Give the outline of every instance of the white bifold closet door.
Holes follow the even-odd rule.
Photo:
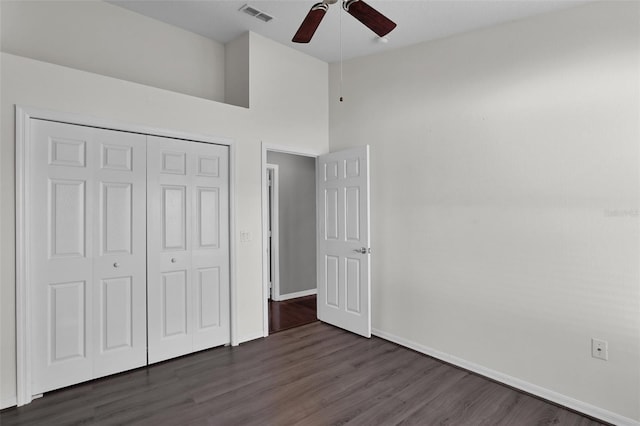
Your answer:
[[[229,305],[229,238],[228,229],[229,194],[228,147],[194,142],[177,141],[173,139],[148,136],[148,163],[147,206],[148,210],[147,256],[148,296],[148,360],[152,363],[230,342]]]
[[[29,247],[31,306],[31,333],[32,393],[37,394],[87,380],[146,365],[146,320],[145,316],[146,290],[145,248],[146,136],[32,119],[30,143],[31,168],[30,177]]]

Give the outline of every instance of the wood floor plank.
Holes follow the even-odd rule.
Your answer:
[[[233,394],[224,395],[216,401],[216,406],[209,415],[214,416],[222,422],[239,422],[244,425],[260,424],[264,418],[268,418],[275,422],[282,421],[291,422],[297,417],[306,415],[306,411],[300,412],[293,407],[301,407],[300,402],[309,401],[320,402],[334,394],[340,389],[340,385],[346,386],[358,377],[358,371],[352,367],[354,362],[369,362],[374,368],[390,362],[397,356],[397,352],[391,348],[376,347],[372,351],[362,350],[370,343],[364,339],[360,338],[360,345],[355,345],[350,348],[330,357],[313,358],[310,365],[301,368],[273,373],[269,381],[263,381],[253,386],[249,386]],[[233,405],[233,401],[237,399],[238,393],[245,396],[249,401],[249,407]],[[286,419],[279,419],[278,414],[282,413],[279,408],[287,405]]]
[[[427,405],[418,410],[402,421],[397,424],[402,425],[420,425],[425,417],[431,418],[434,424],[457,424],[456,420],[460,425],[462,420],[467,418],[467,411],[475,401],[477,397],[487,390],[492,383],[482,378],[471,374],[466,374],[454,387],[450,388],[448,392],[439,394]]]
[[[434,366],[424,371],[410,382],[408,386],[388,398],[376,401],[373,407],[352,419],[348,424],[365,426],[375,424],[389,424],[396,425],[430,402],[439,395],[446,392],[469,373],[459,369],[452,368],[445,364],[434,362]]]
[[[269,314],[269,333],[276,333],[288,329],[311,323],[317,321],[316,295],[311,295],[278,302],[270,300],[268,304]]]
[[[365,386],[365,382],[377,376],[388,375],[387,367],[402,358],[403,354],[390,347],[380,354],[373,350],[353,356],[349,356],[347,360],[338,366],[334,366],[331,370],[323,372],[307,384],[302,381],[297,385],[291,385],[287,387],[293,391],[290,396],[285,393],[280,395],[279,399],[275,401],[278,407],[287,406],[291,409],[275,411],[270,417],[277,424],[291,424],[297,421],[304,423],[310,423],[309,415],[324,411],[328,405],[333,410],[337,410],[335,403],[352,394],[353,390]],[[377,372],[376,374],[362,375],[362,368]],[[361,367],[354,367],[358,363]]]
[[[234,347],[221,347],[49,393],[25,407],[7,409],[0,412],[1,426],[28,425],[134,425],[139,426],[178,425],[208,426],[212,425],[275,426],[351,425],[360,426],[426,425],[521,426],[550,424],[572,426],[598,426],[603,424],[592,419],[378,338],[366,339],[318,322],[317,322]]]
[[[415,363],[410,366],[402,365],[389,368],[383,368],[377,371],[372,371],[368,378],[358,382],[334,396],[320,409],[296,423],[297,426],[330,424],[334,425],[347,423],[360,414],[374,407],[376,399],[382,394],[393,393],[408,383],[418,373],[418,367]]]
[[[228,392],[253,386],[255,383],[263,381],[268,384],[275,382],[281,377],[288,381],[293,373],[289,370],[296,369],[306,374],[310,371],[324,367],[323,360],[327,359],[325,364],[330,364],[336,358],[335,353],[339,351],[346,351],[359,342],[346,335],[341,335],[316,343],[315,345],[302,347],[295,357],[282,356],[275,359],[258,360],[255,364],[248,364],[246,369],[228,371],[220,370],[218,377],[206,376],[209,381],[192,391],[198,395],[194,396],[196,402],[201,403]],[[338,357],[345,355],[340,353]]]

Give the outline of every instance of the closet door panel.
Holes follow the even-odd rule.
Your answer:
[[[190,238],[192,223],[189,219],[193,212],[190,180],[187,171],[187,162],[189,143],[163,138],[148,136],[147,148],[148,181],[147,190],[148,215],[147,226],[148,237],[147,250],[148,290],[148,341],[149,349],[148,358],[150,363],[156,362],[192,352],[192,332],[193,327],[192,302],[191,243]]]
[[[93,300],[94,322],[94,377],[100,377],[146,365],[146,157],[146,137],[142,135],[108,130],[95,129],[93,142],[95,146],[93,162],[96,166],[93,189],[96,196],[96,220],[94,244],[94,296]]]
[[[228,189],[228,148],[222,146],[154,137],[148,137],[148,269],[149,361],[153,362],[228,343],[230,339],[229,308]]]
[[[146,361],[146,225],[146,137],[139,135],[42,120],[31,120],[31,150],[32,158],[31,193],[32,198],[30,255],[31,267],[30,289],[32,297],[32,365],[33,369],[32,392],[36,394],[144,365]]]
[[[92,274],[93,236],[92,232],[94,212],[93,194],[90,190],[93,183],[93,167],[89,160],[93,154],[92,129],[39,120],[31,120],[31,203],[30,280],[32,327],[31,361],[32,365],[32,393],[37,394],[91,379],[93,370],[92,349],[92,315],[93,279]]]
[[[195,290],[193,294],[194,299],[195,315],[193,339],[194,350],[200,350],[230,342],[229,303],[229,250],[228,246],[229,236],[229,211],[228,148],[223,146],[199,143],[193,143],[192,154],[189,160],[194,171],[192,178],[194,199],[193,231],[192,260]]]

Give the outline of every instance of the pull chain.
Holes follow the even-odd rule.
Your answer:
[[[343,5],[341,5],[339,15],[339,31],[340,53],[340,81],[339,92],[340,94],[339,101],[343,103],[343,56],[342,33],[342,23]]]

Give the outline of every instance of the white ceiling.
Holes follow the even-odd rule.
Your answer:
[[[290,41],[312,5],[318,0],[153,0],[110,0],[111,3],[201,35],[222,43],[227,43],[247,31],[251,31],[330,63],[340,61],[340,21],[342,20],[343,59],[348,59],[448,36],[548,12],[580,5],[592,0],[445,0],[411,0],[365,0],[372,6],[387,16],[399,25],[387,36],[388,43],[380,43],[375,34],[350,15],[341,11],[340,3],[332,4],[310,44],[298,44]],[[275,17],[271,22],[265,23],[238,10],[246,3]]]

